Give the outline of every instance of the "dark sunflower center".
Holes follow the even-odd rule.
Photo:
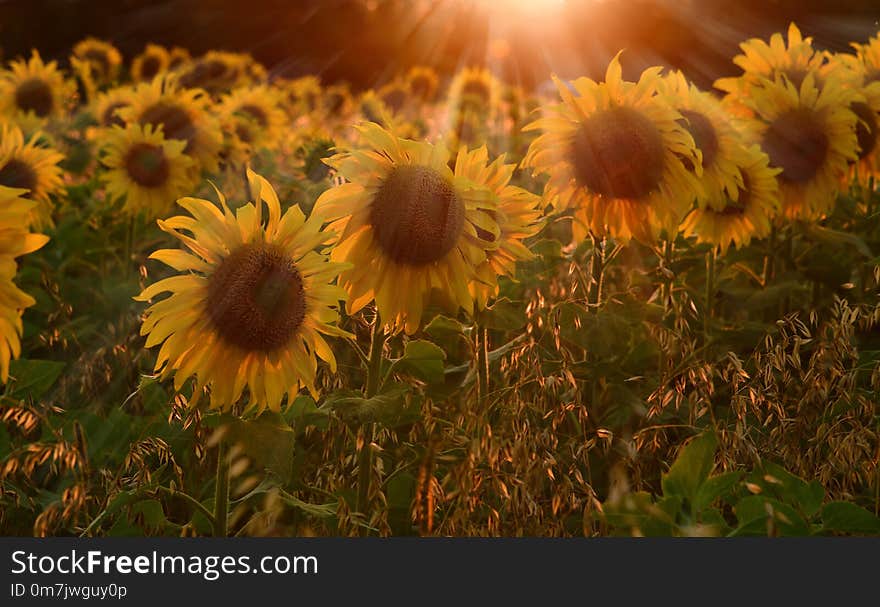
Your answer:
[[[26,189],[32,192],[35,188],[37,184],[37,172],[28,164],[18,159],[13,158],[0,168],[0,185],[12,188]]]
[[[782,169],[781,178],[792,183],[804,183],[815,177],[825,162],[829,148],[829,140],[814,112],[805,108],[798,108],[784,113],[771,123],[763,138],[763,146],[769,157],[772,165]]]
[[[859,146],[859,158],[862,159],[869,155],[875,148],[877,143],[878,127],[877,113],[872,110],[867,104],[860,102],[852,103],[850,108],[856,115],[858,119],[856,127],[856,133]]]
[[[491,92],[489,86],[481,80],[467,80],[462,87],[462,95],[479,99],[480,102],[487,105],[491,96]]]
[[[101,122],[103,126],[124,126],[124,121],[120,118],[116,112],[117,110],[128,106],[129,104],[125,102],[115,102],[108,106],[104,111],[101,117]]]
[[[243,246],[224,260],[210,278],[206,306],[210,319],[222,339],[247,351],[270,352],[286,345],[302,325],[306,312],[306,299],[302,278],[293,261],[280,250],[267,245],[251,245]]]
[[[383,101],[394,113],[398,113],[403,108],[406,101],[406,93],[400,89],[394,89],[387,92],[383,97]]]
[[[83,57],[92,65],[96,68],[103,77],[109,76],[110,70],[110,61],[107,53],[99,49],[92,48],[87,50],[83,53]]]
[[[437,261],[455,247],[463,228],[465,216],[464,204],[451,183],[435,170],[424,166],[404,165],[393,169],[379,188],[371,205],[370,222],[377,242],[386,255],[396,262],[413,265],[422,265]]]
[[[187,112],[179,106],[166,102],[159,102],[147,108],[142,114],[139,121],[141,125],[151,124],[155,126],[162,126],[165,138],[183,140],[187,142],[185,152],[191,152],[196,134],[195,126]]]
[[[247,115],[256,121],[262,128],[266,128],[268,125],[268,117],[263,109],[253,104],[245,104],[240,107],[239,111]]]
[[[161,67],[161,63],[158,57],[154,55],[147,55],[141,63],[141,77],[146,80],[152,80],[158,73]]]
[[[743,187],[739,190],[738,200],[734,201],[728,198],[726,206],[720,211],[716,213],[726,216],[738,216],[744,214],[750,202],[752,194],[748,177],[745,173],[742,174],[743,182]]]
[[[254,137],[247,125],[240,122],[238,122],[235,127],[236,134],[241,141],[248,144],[253,143]]]
[[[142,142],[133,145],[125,155],[124,164],[129,177],[139,185],[149,188],[161,187],[167,182],[170,171],[169,163],[162,148],[156,145]]]
[[[715,129],[711,122],[705,115],[695,111],[689,110],[680,110],[684,120],[680,122],[685,129],[690,133],[694,140],[696,147],[701,151],[703,167],[708,168],[714,164],[719,148],[719,140]]]
[[[54,102],[51,88],[45,81],[39,78],[29,78],[20,84],[15,91],[15,102],[17,107],[24,112],[32,111],[39,117],[45,117],[50,114],[54,106]]]
[[[593,115],[584,122],[576,133],[572,145],[572,156],[575,179],[582,186],[601,195],[616,198],[640,198],[649,194],[658,187],[664,173],[664,147],[661,134],[651,121],[636,110],[625,107],[616,107]]]

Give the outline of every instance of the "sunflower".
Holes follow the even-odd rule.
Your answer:
[[[406,78],[407,83],[410,94],[415,98],[425,103],[430,103],[435,100],[437,92],[439,79],[436,72],[433,68],[425,66],[414,66],[408,72]]]
[[[162,46],[154,44],[147,44],[143,52],[134,58],[131,67],[131,76],[133,81],[137,82],[148,81],[152,81],[156,76],[169,69],[170,61],[170,57],[168,51]]]
[[[752,96],[746,101],[757,117],[748,124],[769,157],[771,166],[782,169],[779,179],[782,212],[789,218],[813,219],[829,211],[833,206],[842,178],[847,174],[849,162],[855,162],[858,157],[858,143],[856,133],[857,115],[849,108],[858,97],[852,89],[830,80],[819,90],[816,86],[813,74],[808,74],[800,88],[796,88],[788,79],[764,80],[752,88]]]
[[[683,115],[681,123],[693,138],[701,159],[702,173],[700,179],[701,190],[698,199],[699,206],[710,206],[721,209],[726,205],[726,197],[734,194],[741,180],[739,166],[746,160],[743,156],[745,149],[741,143],[741,138],[721,104],[711,95],[698,89],[695,85],[689,83],[682,72],[676,71],[664,77],[660,88],[670,104]]]
[[[273,149],[278,145],[288,120],[282,108],[277,90],[265,85],[237,89],[225,96],[219,104],[217,109],[220,116],[232,119],[236,126],[236,133],[246,144]]]
[[[558,208],[574,210],[573,234],[578,241],[591,231],[598,235],[608,233],[624,241],[632,237],[651,243],[661,229],[674,229],[684,212],[690,208],[700,191],[699,184],[683,162],[700,167],[693,139],[682,124],[683,116],[657,94],[660,68],[645,69],[637,83],[623,81],[619,57],[615,57],[608,66],[604,84],[582,77],[573,82],[574,93],[562,82],[555,80],[563,102],[546,108],[545,115],[523,128],[543,131],[530,145],[523,164],[534,169],[535,173],[549,173],[549,180],[545,190],[546,200]]]
[[[858,162],[853,164],[853,174],[862,179],[872,176],[880,176],[880,115],[880,34],[865,45],[854,44],[856,55],[839,53],[830,56],[828,66],[833,75],[840,78],[844,84],[858,92],[862,98],[852,103],[850,109],[857,115],[856,134],[859,148]]]
[[[0,128],[0,186],[28,191],[26,197],[36,202],[32,214],[32,219],[38,228],[52,224],[52,207],[50,196],[60,190],[62,185],[61,171],[57,164],[63,160],[64,156],[51,148],[43,146],[40,140],[40,133],[34,133],[26,143],[22,130],[14,126],[6,125]]]
[[[419,329],[425,308],[435,291],[442,306],[452,312],[460,308],[472,313],[474,303],[467,286],[475,279],[475,269],[485,261],[487,242],[497,243],[499,235],[494,194],[487,188],[454,174],[448,166],[449,154],[444,147],[399,138],[376,124],[367,123],[357,126],[363,145],[351,151],[338,154],[328,161],[348,182],[324,192],[316,203],[314,213],[333,221],[332,227],[341,233],[340,241],[331,254],[332,260],[352,262],[353,267],[340,276],[340,284],[349,294],[348,312],[352,315],[374,299],[383,322],[395,329],[403,328],[410,335]]]
[[[409,104],[410,93],[407,81],[398,79],[382,87],[378,92],[378,96],[389,111],[395,115],[403,112]]]
[[[107,85],[116,80],[122,63],[122,57],[118,50],[110,43],[94,38],[88,38],[76,44],[73,49],[73,57],[79,60],[88,62],[92,68],[92,75],[99,86]]]
[[[134,93],[132,87],[118,87],[99,94],[92,105],[91,112],[98,126],[102,128],[108,128],[114,126],[124,126],[124,121],[119,115],[118,111],[131,105],[133,100]]]
[[[325,114],[329,117],[335,119],[341,119],[348,115],[352,110],[353,103],[348,85],[344,83],[338,83],[329,86],[324,90],[321,100],[321,106]]]
[[[541,198],[522,188],[510,185],[516,165],[506,164],[501,156],[489,164],[487,147],[483,146],[470,152],[464,147],[460,148],[455,164],[454,176],[470,180],[475,183],[485,185],[496,195],[496,210],[492,214],[498,224],[499,232],[497,236],[478,228],[477,235],[486,241],[487,259],[477,267],[476,277],[469,285],[470,292],[480,309],[484,309],[489,298],[497,294],[498,289],[497,280],[499,276],[514,276],[516,263],[534,257],[522,241],[538,233],[542,227],[540,204]]]
[[[20,337],[23,329],[21,317],[24,309],[35,304],[35,300],[16,286],[13,281],[17,270],[16,258],[39,249],[48,241],[48,236],[28,232],[29,218],[34,212],[35,202],[22,197],[24,190],[5,187],[0,184],[0,379],[4,383],[8,380],[10,359],[20,356]]]
[[[201,168],[207,171],[217,170],[218,156],[222,142],[222,135],[218,122],[212,114],[210,106],[210,99],[201,91],[182,88],[173,81],[161,76],[151,82],[138,85],[132,95],[132,105],[117,110],[119,115],[128,123],[135,122],[141,125],[161,126],[165,137],[169,139],[178,139],[186,142],[185,153],[196,160],[198,164],[194,169]]]
[[[743,162],[739,166],[742,182],[741,186],[724,194],[724,206],[708,207],[696,209],[682,222],[682,229],[686,237],[696,236],[698,241],[718,245],[723,255],[731,244],[738,247],[746,246],[752,238],[763,238],[769,234],[773,218],[777,215],[779,207],[778,183],[776,176],[782,171],[769,167],[769,157],[756,145],[744,147],[741,155]]]
[[[182,86],[189,88],[201,88],[216,96],[239,86],[247,84],[246,55],[222,51],[209,51],[205,55],[182,68],[179,77],[179,81]]]
[[[488,115],[493,115],[499,108],[502,92],[502,85],[499,80],[492,75],[490,71],[484,68],[470,67],[462,70],[456,74],[449,86],[448,97],[450,107],[456,110],[467,108]]]
[[[785,77],[799,89],[808,73],[818,74],[824,62],[824,56],[813,48],[811,37],[804,38],[795,24],[790,23],[787,35],[787,45],[781,33],[775,33],[770,38],[769,43],[757,38],[748,40],[740,45],[744,53],[734,57],[733,62],[743,70],[743,74],[737,77],[718,79],[714,86],[727,93],[726,102],[740,114],[748,114],[742,111],[749,106],[745,101],[750,95],[750,89],[764,79],[772,80],[778,77]]]
[[[135,299],[146,302],[168,291],[171,295],[147,308],[140,334],[147,336],[146,347],[161,345],[155,369],[163,379],[174,375],[174,388],[179,391],[190,376],[195,375],[195,388],[190,404],[196,406],[204,387],[211,387],[210,408],[231,410],[248,387],[247,410],[280,409],[285,395],[295,395],[304,385],[315,397],[316,356],[327,362],[335,373],[335,356],[322,335],[348,336],[333,324],[339,319],[335,306],[346,297],[343,290],[332,284],[345,265],[329,262],[319,248],[335,240],[336,234],[321,230],[322,218],[315,216],[307,218],[295,204],[282,215],[277,195],[265,179],[248,170],[248,181],[256,203],[246,203],[233,214],[220,194],[220,208],[206,200],[185,197],[177,202],[191,214],[158,221],[160,228],[183,242],[191,250],[167,249],[157,251],[151,256],[182,273],[150,285]],[[263,210],[264,201],[268,209],[268,218]]]
[[[169,57],[168,70],[175,70],[183,66],[191,60],[190,52],[186,49],[181,47],[175,46],[168,53]]]
[[[19,123],[28,131],[42,124],[49,119],[56,118],[63,114],[75,95],[75,85],[66,79],[54,61],[44,64],[37,51],[33,51],[30,61],[19,60],[11,62],[9,69],[0,74],[0,113]]]
[[[319,108],[322,92],[320,81],[316,76],[307,76],[291,81],[286,81],[281,84],[282,90],[286,93],[285,106],[292,119],[296,119],[303,115],[308,114]]]
[[[102,162],[108,170],[100,178],[105,182],[108,195],[112,200],[125,198],[125,211],[133,215],[143,213],[150,219],[166,214],[170,209],[174,200],[189,190],[193,185],[191,166],[193,161],[182,153],[186,142],[179,140],[166,140],[160,128],[133,123],[124,128],[116,126],[109,130],[101,146],[104,152]]]

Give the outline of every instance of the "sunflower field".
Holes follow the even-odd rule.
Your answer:
[[[419,65],[366,90],[336,80],[277,78],[249,55],[217,50],[200,55],[151,43],[127,61],[111,43],[89,37],[73,47],[66,62],[43,60],[39,51],[6,60],[0,74],[0,534],[15,536],[325,536],[878,535],[880,523],[880,34],[839,53],[823,50],[793,24],[786,31],[744,41],[732,61],[740,73],[701,91],[684,72],[653,66],[627,79],[618,53],[601,79],[549,77],[543,89],[512,85],[485,67],[467,66],[450,75]]]

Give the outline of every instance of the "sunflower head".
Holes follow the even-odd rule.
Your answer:
[[[426,66],[414,66],[407,74],[406,79],[409,91],[414,98],[426,103],[430,103],[434,101],[436,97],[438,87],[439,79],[435,70]]]
[[[856,98],[853,90],[832,80],[828,81],[821,91],[816,87],[814,77],[810,73],[799,89],[786,79],[764,80],[754,87],[753,94],[748,103],[755,116],[749,127],[770,159],[770,166],[781,169],[779,176],[782,208],[788,218],[811,218],[820,216],[831,209],[841,180],[848,171],[848,163],[857,160],[856,116],[851,107]]]
[[[490,71],[484,68],[471,67],[463,69],[455,76],[450,84],[448,95],[450,107],[460,109],[466,109],[486,115],[493,115],[499,110],[502,90],[502,84]]]
[[[605,82],[598,83],[584,77],[572,82],[573,90],[560,81],[556,81],[563,103],[546,108],[544,116],[524,128],[543,131],[530,145],[523,165],[550,176],[546,190],[546,199],[563,209],[574,209],[574,236],[581,239],[588,232],[611,235],[624,240],[634,237],[650,243],[661,229],[674,230],[683,214],[700,194],[700,187],[695,174],[686,169],[685,161],[693,168],[702,166],[693,138],[683,124],[684,118],[658,91],[660,67],[646,70],[637,82],[624,82],[619,61],[616,57],[608,67]]]
[[[94,38],[87,38],[76,44],[73,49],[73,57],[81,61],[85,61],[91,66],[93,76],[99,86],[108,85],[117,79],[122,62],[122,57],[118,50],[111,44],[105,41]]]
[[[147,336],[147,347],[162,344],[155,368],[163,378],[173,376],[175,388],[179,391],[190,377],[195,376],[195,389],[190,403],[196,405],[204,388],[210,388],[211,408],[239,411],[237,404],[247,389],[247,411],[279,410],[286,396],[294,396],[303,386],[316,396],[317,357],[329,363],[335,372],[335,358],[323,335],[348,335],[336,327],[338,301],[346,299],[343,291],[332,284],[345,265],[329,262],[322,248],[336,238],[334,233],[321,231],[322,217],[313,216],[307,219],[295,204],[282,215],[278,197],[266,180],[248,170],[249,189],[256,199],[232,211],[220,194],[220,207],[206,200],[187,198],[177,201],[191,214],[158,221],[160,228],[179,239],[190,251],[160,250],[151,256],[182,273],[150,285],[137,299],[145,302],[166,291],[172,295],[147,309],[141,332]]]
[[[356,149],[336,155],[329,162],[348,182],[325,192],[317,201],[314,212],[333,220],[333,226],[342,233],[340,242],[332,254],[333,258],[352,263],[353,268],[342,275],[340,283],[350,295],[349,309],[352,314],[374,299],[383,322],[412,334],[418,330],[426,307],[433,298],[451,311],[459,309],[472,310],[473,301],[467,287],[475,275],[476,267],[486,259],[486,249],[496,247],[499,230],[495,217],[496,198],[489,188],[452,172],[448,164],[448,153],[443,147],[399,138],[374,123],[359,126],[361,141]]]
[[[116,126],[108,130],[99,142],[103,150],[102,162],[108,170],[101,177],[106,182],[108,195],[111,200],[124,199],[126,212],[135,215],[142,213],[151,218],[163,215],[169,211],[175,199],[190,189],[193,184],[192,160],[183,153],[185,143],[177,140],[165,140],[161,130],[150,125],[143,126],[133,123],[124,128]]]
[[[669,74],[663,79],[660,89],[669,104],[679,111],[682,117],[679,122],[692,137],[700,160],[699,169],[687,158],[683,159],[684,164],[700,180],[699,206],[723,207],[727,199],[735,192],[741,181],[739,166],[747,160],[743,156],[742,137],[722,105],[714,96],[702,91],[686,80],[680,71]]]
[[[751,94],[751,88],[760,83],[762,79],[785,79],[799,89],[808,74],[812,74],[816,83],[824,61],[823,54],[815,50],[810,37],[804,38],[796,25],[791,23],[788,29],[786,41],[781,33],[774,33],[770,38],[769,43],[757,38],[748,40],[740,45],[743,53],[734,57],[733,62],[743,70],[743,74],[737,77],[719,79],[715,84],[716,88],[726,92],[729,105],[737,112],[746,115],[748,106],[746,102]]]
[[[29,61],[19,60],[11,62],[8,69],[0,74],[0,114],[17,122],[28,130],[38,128],[48,120],[59,117],[66,111],[75,95],[76,85],[66,79],[55,62],[43,63],[38,51],[34,51]]]
[[[201,91],[182,88],[173,80],[160,76],[151,82],[138,85],[131,94],[131,105],[117,110],[117,114],[128,124],[135,122],[142,126],[151,125],[155,128],[161,128],[165,137],[185,142],[184,152],[196,161],[199,167],[209,171],[216,169],[222,140],[219,122],[210,110],[210,99]]]
[[[30,217],[34,214],[36,202],[24,198],[25,191],[15,188],[10,188],[0,185],[0,316],[3,320],[0,324],[0,380],[4,383],[8,380],[10,359],[20,356],[20,339],[23,328],[21,318],[24,309],[33,305],[35,300],[16,286],[13,281],[16,271],[16,258],[39,249],[48,241],[48,237],[41,234],[29,233]]]
[[[131,67],[131,76],[133,81],[138,82],[148,82],[153,80],[154,78],[168,69],[170,64],[170,57],[168,51],[162,46],[154,44],[148,44],[142,52],[133,61]]]
[[[743,160],[739,166],[742,181],[734,191],[724,193],[723,204],[693,210],[684,221],[682,227],[685,236],[695,236],[699,242],[705,242],[718,246],[723,255],[731,244],[738,247],[747,245],[752,238],[764,238],[769,234],[772,222],[779,210],[779,198],[777,176],[781,170],[769,167],[769,158],[757,145],[742,148],[737,157]]]
[[[62,189],[61,169],[58,165],[65,157],[41,141],[41,132],[33,133],[27,141],[19,127],[7,125],[0,128],[0,186],[27,191],[22,195],[36,202],[33,209],[32,220],[37,227],[51,225],[52,204],[51,196]]]
[[[543,226],[540,197],[510,183],[514,175],[515,165],[506,163],[503,156],[490,162],[487,148],[483,146],[469,152],[465,146],[460,148],[455,163],[455,175],[486,187],[494,194],[496,209],[489,213],[498,225],[498,234],[477,228],[476,233],[483,242],[486,253],[486,260],[476,268],[475,277],[469,285],[469,289],[479,309],[484,309],[491,297],[497,294],[499,276],[514,276],[517,261],[530,260],[533,256],[523,241],[537,234]]]

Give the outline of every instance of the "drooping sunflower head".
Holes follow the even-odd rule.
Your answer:
[[[724,207],[726,199],[734,194],[740,182],[740,167],[746,160],[743,156],[745,151],[741,138],[730,117],[717,99],[688,82],[682,72],[676,71],[664,77],[660,88],[667,101],[683,115],[680,122],[692,137],[700,157],[701,174],[697,176],[701,186],[698,201],[699,206]],[[698,168],[685,158],[684,165],[693,172]]]
[[[111,200],[124,199],[124,210],[132,215],[144,214],[149,219],[165,215],[171,208],[176,199],[191,189],[193,185],[192,159],[184,155],[185,142],[180,140],[165,140],[161,128],[133,123],[125,127],[116,126],[106,131],[100,143],[103,153],[102,162],[107,169],[100,178],[105,182],[108,196]]]
[[[127,124],[134,123],[156,127],[161,127],[165,138],[185,141],[184,153],[196,160],[197,165],[193,168],[211,171],[216,170],[222,139],[218,121],[211,111],[211,100],[201,91],[182,88],[175,82],[160,76],[151,82],[138,85],[133,92],[131,105],[116,111]]]
[[[27,191],[23,196],[35,201],[32,213],[32,220],[38,228],[51,225],[52,206],[50,197],[62,189],[61,171],[57,164],[63,160],[64,156],[41,142],[39,133],[34,133],[27,141],[19,128],[10,125],[0,126],[0,186]]]
[[[10,359],[19,357],[21,348],[20,339],[23,328],[21,317],[24,309],[33,305],[35,301],[32,297],[18,288],[13,282],[17,269],[16,258],[39,249],[48,241],[48,237],[41,234],[29,233],[30,217],[34,214],[36,202],[24,198],[25,191],[15,188],[10,188],[0,185],[0,381],[6,383],[9,377],[9,367]]]
[[[335,357],[323,335],[347,336],[336,326],[338,301],[346,299],[344,291],[333,284],[344,265],[328,261],[322,249],[337,236],[321,229],[323,219],[313,215],[307,219],[296,204],[282,214],[278,197],[266,180],[248,170],[249,188],[256,200],[231,211],[220,194],[220,207],[206,200],[185,198],[178,201],[190,214],[159,221],[159,227],[181,241],[189,250],[159,250],[151,256],[182,273],[159,281],[146,288],[136,299],[146,302],[167,291],[171,296],[148,307],[140,333],[147,336],[146,347],[161,345],[155,369],[163,379],[173,375],[175,389],[179,391],[190,377],[195,376],[195,387],[190,404],[196,406],[204,388],[209,387],[211,408],[233,411],[247,389],[245,411],[280,410],[286,396],[289,402],[303,386],[316,396],[317,357],[327,362],[335,373]]]
[[[538,173],[549,174],[544,198],[559,208],[574,210],[573,233],[580,240],[589,232],[611,235],[624,241],[634,237],[645,242],[653,242],[661,229],[674,230],[685,211],[689,209],[701,191],[696,176],[685,168],[685,160],[693,167],[701,166],[693,138],[682,123],[684,117],[657,93],[660,68],[645,70],[637,83],[624,81],[619,60],[616,56],[607,69],[605,82],[599,83],[581,77],[572,83],[573,91],[563,82],[556,80],[562,103],[544,108],[545,115],[527,126],[524,130],[540,130],[541,134],[532,142],[523,163]]]
[[[446,148],[399,138],[374,123],[358,126],[361,137],[360,147],[337,155],[328,161],[348,182],[324,192],[316,203],[314,212],[330,219],[342,235],[332,254],[333,259],[350,262],[354,266],[340,277],[340,284],[349,294],[349,312],[353,314],[374,299],[383,322],[412,334],[420,327],[424,312],[433,297],[452,313],[460,309],[471,311],[474,303],[467,287],[474,278],[477,266],[486,260],[487,241],[497,242],[499,231],[494,215],[496,208],[495,196],[487,187],[452,173],[448,164],[449,156]]]
[[[436,71],[432,68],[427,66],[414,66],[408,72],[406,78],[409,91],[414,98],[426,103],[432,103],[436,98],[439,81]]]
[[[741,185],[731,192],[724,192],[724,204],[695,209],[687,216],[681,227],[686,237],[695,236],[699,242],[705,242],[718,246],[723,255],[731,244],[738,247],[746,246],[752,238],[764,238],[769,234],[773,220],[779,212],[779,197],[777,177],[781,170],[769,167],[769,158],[758,146],[752,145],[737,156],[743,160],[739,167],[741,174]]]
[[[742,108],[747,107],[746,100],[750,95],[750,89],[764,79],[784,78],[799,89],[807,75],[812,73],[816,79],[824,61],[824,55],[815,50],[810,37],[804,38],[796,25],[791,23],[788,29],[786,42],[781,33],[773,34],[768,43],[760,39],[751,39],[739,45],[744,53],[734,57],[733,62],[743,70],[743,75],[736,77],[719,79],[715,84],[716,88],[726,92],[731,107]]]
[[[530,259],[534,256],[524,244],[524,240],[537,234],[543,226],[540,197],[524,189],[510,184],[516,165],[505,163],[504,157],[499,157],[490,163],[487,148],[483,146],[471,151],[461,146],[455,162],[455,175],[486,187],[496,196],[496,210],[488,212],[498,224],[497,236],[478,227],[476,231],[479,238],[484,241],[486,260],[477,267],[475,277],[469,285],[469,290],[479,309],[485,308],[489,299],[498,293],[498,278],[502,276],[513,277],[516,269],[516,262]]]
[[[57,118],[66,112],[75,95],[76,85],[65,78],[55,62],[43,63],[38,51],[33,51],[30,61],[18,60],[11,62],[8,69],[0,73],[0,113],[18,123],[28,130],[38,127],[50,119]]]
[[[133,59],[131,67],[131,77],[134,82],[148,82],[153,80],[157,76],[169,69],[170,61],[170,56],[167,50],[162,46],[154,44],[147,44],[144,50]]]
[[[479,112],[486,115],[493,115],[498,110],[501,98],[502,84],[488,69],[477,67],[467,67],[457,73],[449,85],[448,100],[450,107],[460,109],[467,108],[472,111]]]
[[[73,57],[81,61],[88,62],[92,68],[92,74],[98,86],[104,86],[112,83],[117,79],[122,62],[121,55],[116,47],[105,41],[94,38],[86,38],[75,45],[73,49]]]
[[[748,125],[770,160],[770,166],[781,169],[779,177],[782,210],[786,217],[811,219],[827,213],[833,206],[841,180],[848,170],[848,163],[857,159],[858,142],[856,135],[857,115],[850,109],[856,98],[854,90],[830,80],[820,90],[816,87],[813,75],[809,74],[799,89],[786,79],[763,80],[754,87],[748,103],[756,118]]]

